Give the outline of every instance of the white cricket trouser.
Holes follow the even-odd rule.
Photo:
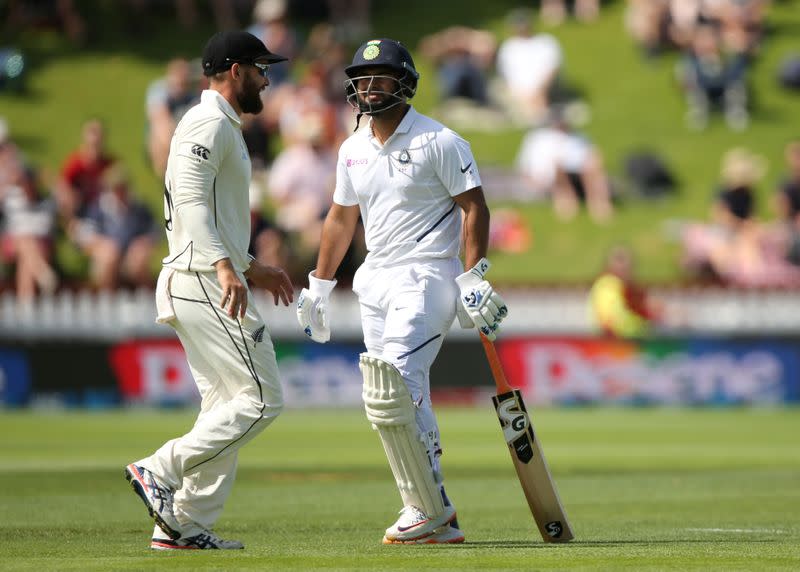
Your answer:
[[[169,322],[177,332],[202,399],[200,412],[192,429],[181,437],[168,441],[151,456],[138,462],[176,490],[174,509],[184,536],[190,536],[214,525],[232,488],[237,464],[237,450],[257,435],[277,417],[284,405],[276,359],[270,336],[250,297],[247,312],[241,320],[230,318],[220,306],[222,292],[215,273],[177,272],[173,273],[169,288],[176,318]]]
[[[376,268],[366,263],[361,266],[354,277],[353,288],[359,299],[365,347],[370,354],[388,361],[398,369],[417,407],[416,414],[417,425],[425,440],[434,470],[441,474],[439,458],[441,454],[440,435],[430,396],[430,369],[441,347],[443,340],[453,321],[459,292],[454,278],[464,270],[459,259],[428,259],[412,263]]]

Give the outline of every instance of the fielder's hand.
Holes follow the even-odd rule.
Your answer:
[[[235,271],[229,258],[224,258],[214,263],[216,270],[218,281],[222,290],[222,297],[220,303],[220,308],[225,309],[228,315],[232,318],[243,318],[247,309],[248,301],[246,285],[240,280],[239,276]]]
[[[508,314],[508,309],[502,297],[494,291],[491,285],[484,278],[485,273],[490,269],[490,263],[486,258],[482,258],[472,269],[460,275],[455,279],[460,289],[459,303],[457,305],[457,313],[460,324],[463,328],[469,328],[475,326],[488,338],[493,341],[500,323]]]
[[[279,301],[283,302],[284,306],[288,306],[293,300],[293,286],[291,280],[282,268],[262,264],[255,260],[253,260],[248,270],[244,273],[246,278],[252,282],[255,286],[268,290],[273,296],[275,305],[279,305]]]
[[[305,334],[314,341],[325,344],[330,338],[330,331],[327,313],[327,306],[330,294],[337,282],[336,280],[323,280],[315,277],[313,270],[309,275],[309,289],[303,288],[298,299],[297,308],[297,319]]]

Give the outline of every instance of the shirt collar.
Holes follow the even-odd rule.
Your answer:
[[[235,125],[241,128],[241,119],[227,100],[216,90],[207,89],[202,91],[201,96],[201,103],[213,105],[219,109],[233,121]]]
[[[394,132],[387,141],[387,143],[393,139],[398,134],[405,134],[409,132],[419,114],[414,108],[414,107],[410,105],[408,110]],[[372,119],[371,117],[365,133],[367,138],[370,139],[374,138],[372,130]]]
[[[416,119],[419,114],[413,107],[414,106],[410,106],[407,112],[394,132],[403,134],[408,133]]]

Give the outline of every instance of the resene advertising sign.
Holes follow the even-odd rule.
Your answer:
[[[594,339],[538,338],[508,339],[497,344],[497,349],[511,384],[523,390],[528,401],[541,405],[593,403],[687,405],[725,405],[770,404],[800,401],[800,347],[787,341],[685,339],[681,340],[629,341]]]
[[[521,337],[497,340],[496,347],[510,384],[523,392],[527,403],[541,405],[613,404],[618,405],[767,405],[800,402],[800,343],[792,339],[669,339],[634,341],[560,337]],[[108,362],[108,370],[96,367],[91,376],[72,376],[69,389],[77,392],[87,382],[117,391],[122,402],[155,405],[180,405],[200,400],[181,345],[177,340],[138,340],[97,348],[81,359]],[[360,343],[277,343],[275,347],[287,407],[330,407],[361,406],[362,381],[357,358],[364,349]],[[431,372],[431,386],[435,403],[483,404],[495,387],[478,343],[446,342]],[[37,365],[29,371],[25,364],[50,364],[43,350],[13,350],[1,360],[0,394],[7,405],[23,405],[38,394],[65,389],[48,385],[54,376]]]

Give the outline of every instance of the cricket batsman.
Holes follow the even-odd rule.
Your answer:
[[[335,274],[351,241],[360,216],[364,224],[368,255],[354,277],[353,290],[358,297],[366,352],[360,358],[366,415],[381,440],[403,502],[399,518],[384,531],[384,544],[463,543],[464,535],[457,524],[455,508],[445,493],[440,458],[442,452],[439,431],[430,396],[430,368],[457,313],[462,327],[477,327],[492,340],[508,309],[486,279],[489,215],[476,163],[468,143],[449,128],[417,112],[408,102],[416,92],[419,75],[408,50],[398,41],[383,38],[369,41],[359,47],[346,71],[346,97],[357,113],[356,131],[340,147],[333,203],[324,223],[316,268],[309,275],[309,288],[302,290],[297,307],[298,322],[313,341],[326,343],[331,336],[326,310],[330,294],[336,284]],[[459,257],[461,236],[465,243],[466,273]],[[363,114],[370,119],[358,129]]]

